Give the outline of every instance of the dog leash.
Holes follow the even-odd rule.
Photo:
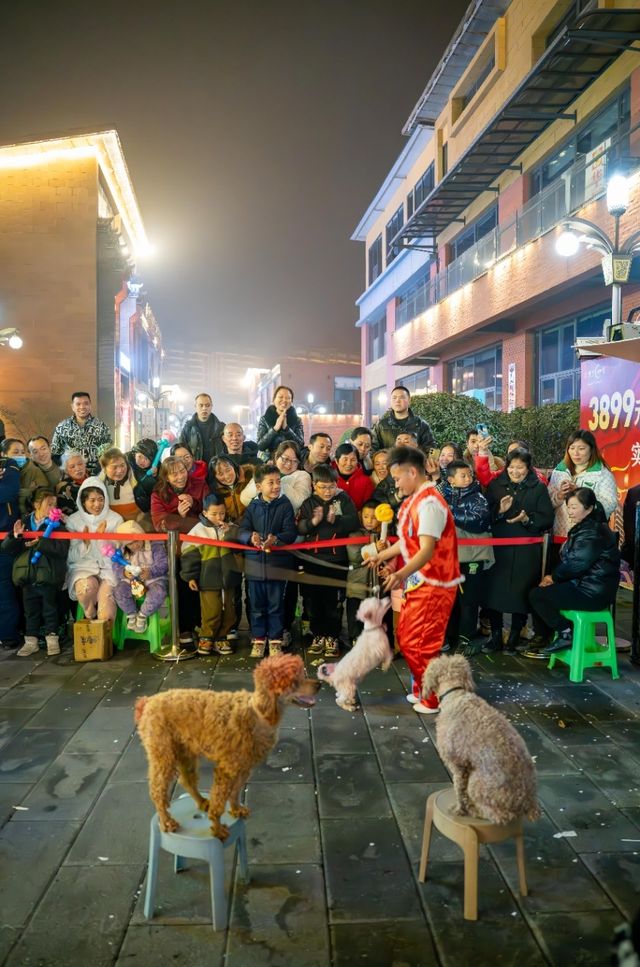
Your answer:
[[[438,697],[439,702],[442,703],[443,699],[447,696],[453,692],[460,690],[467,690],[462,686],[456,686],[449,689],[439,696]]]

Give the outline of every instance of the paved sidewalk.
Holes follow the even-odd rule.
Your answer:
[[[245,640],[231,658],[200,658],[175,666],[155,662],[142,648],[132,648],[107,663],[74,664],[68,651],[55,659],[1,656],[0,681],[0,965],[100,966],[113,964],[302,967],[416,965],[600,965],[608,963],[611,931],[640,904],[640,670],[620,655],[621,679],[613,682],[606,670],[594,669],[583,685],[570,685],[562,667],[549,672],[542,662],[497,656],[473,659],[479,691],[512,718],[536,759],[544,818],[527,828],[526,853],[530,897],[518,897],[513,843],[482,850],[478,923],[462,920],[463,869],[460,850],[434,833],[427,884],[416,883],[426,795],[449,781],[434,745],[435,721],[414,714],[404,697],[408,679],[405,663],[397,660],[389,673],[372,673],[361,692],[363,710],[351,715],[335,707],[333,692],[324,688],[314,710],[288,709],[277,747],[267,762],[254,773],[248,789],[250,885],[236,884],[229,856],[230,929],[215,934],[211,929],[207,870],[200,865],[174,876],[170,857],[163,854],[157,892],[157,917],[149,924],[141,915],[151,808],[146,785],[146,759],[133,730],[132,709],[136,696],[174,687],[233,689],[248,686],[252,666]],[[618,629],[629,637],[629,607],[618,608]]]

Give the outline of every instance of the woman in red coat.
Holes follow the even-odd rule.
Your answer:
[[[338,473],[337,485],[350,496],[358,511],[362,508],[363,504],[372,497],[375,488],[372,480],[363,470],[359,462],[357,449],[350,443],[342,443],[336,449],[333,465]]]

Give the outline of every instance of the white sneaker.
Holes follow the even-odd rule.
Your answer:
[[[406,701],[413,705],[414,705],[420,702],[419,698],[412,693],[410,693],[406,695]]]
[[[137,622],[137,613],[132,613],[127,616],[127,629],[131,631],[135,631],[137,630],[136,626]]]
[[[55,656],[60,654],[60,650],[59,639],[57,634],[51,634],[46,636],[45,635],[45,639],[47,648],[47,656]]]
[[[238,630],[236,629],[232,629],[227,635],[226,637],[228,641],[233,641],[238,639]]]
[[[38,638],[34,636],[26,636],[24,644],[17,652],[18,657],[27,657],[37,653],[39,650]]]
[[[413,706],[413,710],[418,713],[423,714],[435,714],[439,712],[439,707],[433,708],[426,705],[421,702],[416,702]]]
[[[144,633],[147,629],[148,621],[146,616],[138,613],[136,617],[135,631],[140,634]]]

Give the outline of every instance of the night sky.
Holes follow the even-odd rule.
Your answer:
[[[2,143],[106,127],[118,128],[149,236],[159,248],[154,263],[140,267],[157,317],[168,342],[181,338],[222,351],[281,351],[296,346],[359,351],[354,301],[363,289],[364,248],[349,237],[405,142],[400,131],[467,6],[467,1],[326,0],[322,2],[250,0],[229,3],[164,0],[97,3],[36,0],[4,5],[0,38],[0,139]]]

